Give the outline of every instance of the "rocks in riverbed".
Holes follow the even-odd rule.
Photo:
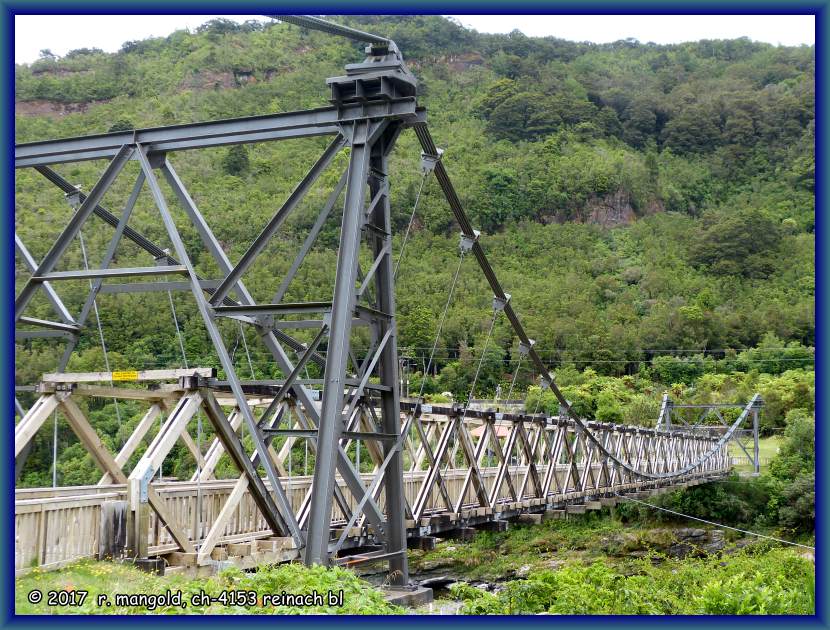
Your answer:
[[[724,530],[707,530],[696,528],[681,528],[673,531],[676,543],[671,545],[666,551],[668,556],[676,558],[684,558],[690,555],[709,555],[723,550],[726,545]]]
[[[636,532],[625,532],[612,535],[603,539],[600,549],[609,555],[620,557],[646,557],[651,550],[675,558],[684,558],[691,555],[701,556],[721,552],[726,546],[725,534],[723,530],[715,529],[689,528],[679,528],[673,529],[662,528]]]

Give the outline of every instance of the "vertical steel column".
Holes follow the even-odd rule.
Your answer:
[[[383,347],[379,363],[380,384],[390,387],[389,391],[381,391],[381,423],[383,433],[399,435],[401,431],[400,412],[400,386],[395,314],[394,267],[392,263],[391,248],[386,247],[391,240],[391,215],[387,176],[388,156],[400,129],[400,124],[388,128],[381,140],[372,147],[370,162],[372,174],[370,178],[370,199],[379,194],[384,195],[368,219],[374,227],[371,240],[374,258],[383,256],[375,274],[376,302],[377,309],[389,315],[388,319],[380,318],[377,323],[377,338],[382,338],[390,330],[392,336]],[[386,504],[386,552],[399,554],[389,558],[389,583],[394,586],[405,586],[409,583],[405,515],[406,500],[404,495],[402,444],[399,440],[384,442],[384,459],[390,455],[390,451],[395,451],[384,473],[384,481]]]
[[[351,150],[347,189],[345,198],[330,324],[331,333],[327,350],[322,403],[318,428],[318,440],[305,557],[305,564],[328,564],[328,547],[330,535],[331,507],[335,484],[335,461],[343,428],[344,387],[356,293],[355,288],[362,229],[364,222],[364,205],[371,147],[369,140],[370,123],[367,119],[351,123]]]
[[[754,475],[756,476],[760,475],[760,461],[759,456],[760,452],[759,447],[759,408],[754,405],[752,410],[753,422],[754,453]]]

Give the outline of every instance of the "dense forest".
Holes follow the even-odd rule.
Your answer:
[[[762,418],[764,433],[811,425],[814,405],[814,238],[815,48],[774,46],[742,39],[658,45],[627,40],[602,45],[547,38],[476,33],[440,16],[350,17],[337,20],[394,38],[419,82],[419,97],[451,178],[522,321],[579,412],[608,421],[653,425],[663,390],[682,400],[739,402],[759,390],[767,403]],[[326,77],[342,75],[344,65],[363,58],[357,43],[279,23],[213,21],[194,31],[127,43],[114,55],[95,49],[73,50],[60,59],[45,49],[36,63],[15,66],[17,142],[318,107],[327,103]],[[423,374],[458,257],[458,230],[435,181],[422,178],[417,140],[407,131],[393,154],[390,174],[396,257],[422,183],[423,187],[397,282],[399,339],[411,389],[439,395],[490,397],[510,390],[536,408],[556,409],[542,394],[503,317],[485,344],[492,313],[487,284],[473,260],[465,260],[429,375]],[[235,262],[327,144],[323,138],[174,154],[170,158],[231,258]],[[101,296],[98,302],[106,355],[93,317],[69,370],[175,366],[218,365],[193,302],[184,292],[172,297],[186,352],[183,358],[166,293]],[[346,162],[342,154],[244,279],[255,298],[269,301]],[[34,171],[20,170],[16,180],[16,230],[36,258],[43,256],[72,211],[59,192]],[[338,233],[336,213],[285,296],[288,301],[330,300]],[[270,378],[280,375],[255,337],[223,321],[223,331],[242,377]],[[55,366],[61,353],[54,344],[35,339],[16,345],[17,383],[31,383]],[[65,483],[89,482],[94,467],[67,431],[61,434],[60,478]],[[65,258],[64,269],[99,260],[112,231],[90,224]],[[101,401],[91,411],[118,447],[139,412],[122,403],[117,426],[111,403]],[[166,248],[167,240],[149,195],[140,201],[130,223]],[[50,437],[37,444],[23,482],[32,485],[50,484]],[[179,222],[197,270],[208,278],[219,275],[195,230]],[[69,180],[89,190],[103,166],[100,162],[56,167]],[[137,171],[132,163],[103,201],[112,210],[122,207]],[[133,244],[122,244],[116,265],[153,264]],[[67,303],[77,311],[89,287],[82,282],[61,287]],[[50,318],[47,301],[32,302],[32,316]],[[17,286],[27,275],[18,261]],[[482,354],[480,377],[471,385]]]

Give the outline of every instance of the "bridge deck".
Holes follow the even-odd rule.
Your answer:
[[[55,569],[82,558],[98,558],[106,544],[108,518],[112,513],[107,507],[126,503],[128,490],[124,484],[25,489],[17,490],[15,498],[15,573],[20,576],[35,567]],[[407,520],[407,535],[412,540],[514,518],[524,514],[541,514],[550,510],[564,510],[569,505],[595,506],[592,502],[622,494],[673,489],[723,476],[727,467],[713,467],[706,471],[686,475],[667,481],[641,481],[583,490],[553,493],[544,498],[529,496],[513,502],[506,485],[492,508],[479,507],[473,495],[458,513],[448,510],[433,498],[419,521]],[[211,556],[212,560],[230,559],[241,566],[251,566],[259,562],[291,560],[300,555],[288,539],[275,539],[250,496],[246,493]],[[200,482],[162,482],[154,484],[159,495],[165,499],[172,514],[186,527],[197,549],[231,492],[236,479]],[[150,526],[149,553],[154,556],[165,556],[168,562],[196,565],[196,559],[177,553],[179,547],[154,514]],[[311,484],[312,476],[297,476],[287,480],[286,488],[295,508],[299,508]],[[361,526],[350,532],[343,550],[371,547],[375,542],[367,527]],[[404,473],[408,502],[413,502],[428,471]],[[460,492],[467,470],[455,469],[444,474],[450,493]],[[346,520],[335,505],[332,525],[338,536]],[[514,466],[510,471],[513,484],[518,484],[527,471],[527,466]],[[482,468],[482,475],[492,488],[498,472],[498,467]],[[567,473],[568,464],[557,465],[557,475],[562,481]],[[368,483],[373,476],[366,474],[363,479]],[[215,568],[215,563],[208,563],[208,570]]]

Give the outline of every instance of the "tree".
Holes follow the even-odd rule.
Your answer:
[[[517,141],[522,140],[534,139],[552,132],[562,125],[562,119],[554,110],[550,101],[542,94],[527,92],[521,92],[502,101],[491,113],[488,129],[496,137]]]
[[[682,358],[666,355],[654,358],[652,362],[652,371],[662,384],[669,386],[675,383],[691,384],[698,377],[704,373],[704,365],[702,356],[687,358]]]
[[[398,318],[400,346],[412,348],[417,356],[427,356],[434,340],[434,324],[432,311],[421,303],[406,309],[401,309]]]
[[[113,132],[124,131],[130,131],[135,129],[135,126],[130,120],[122,118],[117,120],[108,130],[111,134]]]
[[[630,145],[637,148],[643,148],[646,144],[648,140],[654,138],[656,131],[657,116],[651,107],[644,100],[639,100],[631,103],[626,109],[623,114],[623,139]]]
[[[237,176],[244,174],[248,171],[250,164],[247,148],[243,145],[232,145],[228,150],[222,162],[222,166],[226,173]]]
[[[703,215],[703,227],[693,236],[689,252],[690,262],[697,266],[706,267],[712,272],[719,275],[740,275],[751,278],[759,278],[768,277],[772,271],[781,233],[780,225],[771,218],[769,214],[760,208],[750,206],[736,209],[723,209],[708,211]]]
[[[511,79],[500,79],[488,85],[483,94],[476,102],[475,109],[483,118],[489,119],[493,111],[503,102],[507,99],[517,94],[519,90],[517,83]]]
[[[720,143],[721,133],[716,123],[716,115],[712,110],[701,105],[686,107],[679,115],[668,122],[662,132],[664,145],[679,154],[698,153],[713,151]]]

